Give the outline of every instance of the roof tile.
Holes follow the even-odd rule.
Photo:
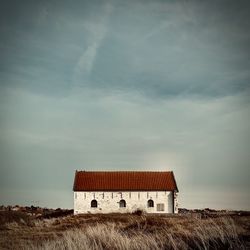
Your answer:
[[[173,171],[159,172],[149,172],[124,171],[76,171],[73,190],[76,191],[136,191],[140,190],[141,191],[169,191],[178,190],[174,176]]]

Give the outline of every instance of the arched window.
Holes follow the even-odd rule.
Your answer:
[[[150,199],[149,201],[148,199],[148,207],[151,208],[149,207],[154,207],[154,201]]]
[[[97,206],[97,201],[96,200],[92,200],[91,202],[91,206],[92,208],[96,208]]]
[[[123,200],[120,200],[119,204],[120,208],[122,208],[126,207],[126,201],[122,199]]]

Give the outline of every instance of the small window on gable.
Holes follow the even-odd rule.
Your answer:
[[[148,199],[148,207],[151,208],[149,207],[154,207],[154,201],[150,199],[149,201]]]
[[[97,201],[96,200],[92,200],[91,202],[91,206],[92,208],[96,208],[97,206]]]
[[[126,201],[122,199],[121,201],[120,199],[119,206],[121,208],[127,207],[126,206]]]
[[[157,211],[164,211],[164,204],[163,203],[161,204],[157,204]]]

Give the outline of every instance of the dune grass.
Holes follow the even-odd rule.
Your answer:
[[[180,216],[174,217],[141,215],[141,216],[125,214],[117,214],[115,215],[89,215],[69,216],[61,218],[52,219],[36,220],[26,225],[15,221],[6,223],[5,226],[6,230],[1,231],[6,233],[0,243],[0,248],[7,249],[72,249],[76,250],[81,249],[166,249],[248,249],[241,235],[248,235],[249,231],[249,218],[235,218],[226,216],[215,218],[198,219],[185,216]]]

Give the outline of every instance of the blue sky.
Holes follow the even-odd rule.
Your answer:
[[[31,204],[50,207],[72,207],[72,184],[75,170],[173,170],[180,190],[180,206],[191,208],[203,207],[237,209],[250,209],[249,185],[250,169],[250,111],[249,96],[250,62],[249,57],[250,31],[249,5],[248,1],[112,1],[2,1],[0,13],[0,154],[0,204]]]

